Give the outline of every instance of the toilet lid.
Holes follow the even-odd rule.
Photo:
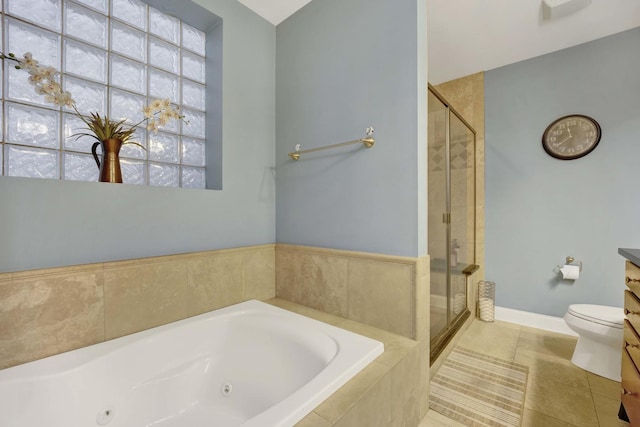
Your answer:
[[[597,305],[583,304],[575,304],[569,306],[568,312],[573,315],[579,318],[603,325],[622,329],[624,321],[624,312],[622,308]]]

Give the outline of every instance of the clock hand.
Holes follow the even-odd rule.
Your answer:
[[[553,145],[560,145],[572,138],[572,137],[570,134],[568,137],[561,141]]]

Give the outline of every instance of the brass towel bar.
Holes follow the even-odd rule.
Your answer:
[[[295,160],[299,160],[301,155],[304,154],[320,151],[336,148],[349,145],[363,143],[365,147],[370,148],[375,144],[375,139],[371,136],[375,130],[371,127],[366,129],[367,137],[359,139],[336,144],[320,147],[304,150],[300,150],[300,144],[295,145],[296,151],[288,153],[289,157]]]

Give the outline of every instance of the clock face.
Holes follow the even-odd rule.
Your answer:
[[[566,160],[576,159],[585,156],[595,149],[599,142],[601,137],[601,129],[598,123],[593,119],[587,116],[581,115],[570,115],[559,118],[549,125],[543,133],[542,142],[543,147],[548,154],[559,159]]]

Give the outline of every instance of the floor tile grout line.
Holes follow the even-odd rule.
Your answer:
[[[517,357],[518,350],[520,346],[520,340],[522,333],[522,327],[521,325],[518,329],[518,337],[516,341],[515,351],[514,351],[512,363],[513,361],[515,364],[516,355]],[[525,397],[526,399],[526,395],[525,393]],[[530,376],[530,371],[529,374]]]
[[[568,337],[526,327],[519,326],[515,328],[509,326],[505,327],[497,322],[493,325],[481,324],[471,327],[461,336],[457,345],[472,349],[484,355],[522,364],[532,369],[535,365],[539,375],[535,375],[530,370],[528,383],[536,378],[543,379],[555,378],[553,374],[547,375],[545,364],[549,363],[559,368],[568,367],[575,342]],[[584,384],[580,383],[575,389],[583,391],[582,405],[586,405],[585,409],[590,407],[594,414],[587,420],[570,420],[565,418],[559,413],[548,414],[544,409],[527,406],[526,401],[533,397],[527,392],[525,396],[525,407],[527,411],[533,411],[529,422],[536,422],[534,413],[557,421],[568,427],[582,427],[586,425],[594,427],[630,427],[627,423],[617,422],[617,416],[613,413],[611,405],[613,401],[617,401],[613,388],[614,384],[602,381],[586,371],[582,370],[586,376]],[[524,426],[533,426],[523,418]],[[492,347],[484,346],[488,342],[494,343]],[[576,425],[577,421],[585,425]],[[502,351],[495,351],[499,346]],[[540,384],[544,387],[540,390],[545,391],[544,384]],[[597,407],[601,408],[598,413]]]

